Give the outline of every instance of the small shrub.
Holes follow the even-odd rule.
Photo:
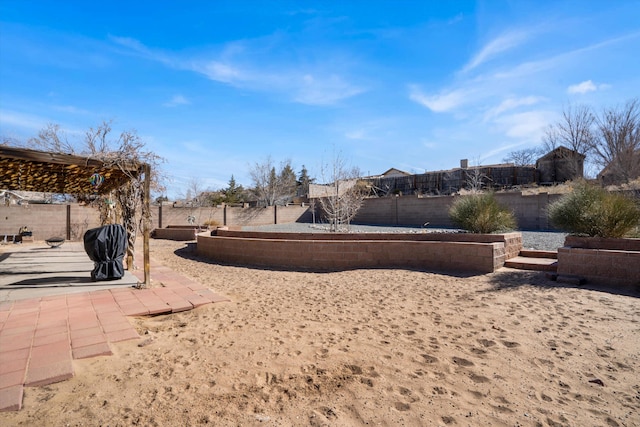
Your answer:
[[[204,224],[206,226],[211,227],[211,228],[220,226],[220,224],[218,221],[210,219],[210,220],[205,221]]]
[[[507,231],[512,230],[516,228],[516,221],[513,213],[498,203],[493,193],[485,193],[459,197],[452,206],[449,211],[449,215],[454,224],[465,230],[475,233],[489,233]]]
[[[549,218],[552,224],[561,229],[573,234],[591,236],[591,237],[618,238],[628,235],[636,230],[640,222],[640,207],[636,201],[621,194],[609,192],[602,188],[584,183],[576,187],[573,192],[566,195],[561,199],[549,206]]]

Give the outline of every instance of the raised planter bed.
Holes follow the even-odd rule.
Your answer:
[[[567,236],[564,247],[558,249],[558,275],[574,276],[586,279],[587,282],[600,283],[611,286],[640,291],[640,239],[620,239],[589,237]]]
[[[321,271],[361,268],[413,268],[482,273],[492,272],[503,266],[506,259],[517,254],[522,247],[521,233],[512,233],[489,235],[442,233],[276,233],[217,229],[210,233],[200,233],[197,237],[197,250],[199,254],[220,262],[238,264]]]
[[[208,226],[199,226],[195,225],[189,226],[175,226],[170,225],[165,228],[158,228],[154,229],[152,233],[152,237],[156,239],[162,239],[180,241],[188,241],[195,240],[197,233],[208,230]]]

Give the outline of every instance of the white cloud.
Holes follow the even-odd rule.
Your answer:
[[[4,110],[0,110],[0,125],[4,127],[9,127],[20,128],[29,131],[37,131],[43,128],[51,119],[21,113],[13,111]]]
[[[435,141],[424,140],[420,142],[424,147],[430,149],[434,149],[438,147],[438,143],[434,142]]]
[[[544,128],[554,119],[555,114],[551,112],[543,110],[535,110],[526,112],[507,115],[498,118],[493,122],[498,125],[500,129],[506,136],[523,141],[540,142],[544,132]]]
[[[88,110],[81,109],[74,106],[66,105],[68,106],[53,106],[52,108],[57,111],[65,112],[73,114],[84,114],[82,115],[89,114]]]
[[[410,99],[426,107],[435,112],[446,112],[452,110],[461,105],[468,102],[470,91],[459,89],[447,92],[442,92],[437,95],[425,95],[417,86],[413,85],[409,87],[410,91],[409,95]]]
[[[513,110],[523,106],[529,106],[534,105],[544,100],[544,98],[535,96],[526,96],[528,97],[517,98],[511,97],[506,99],[501,102],[498,106],[491,109],[485,114],[485,121],[489,119],[493,118],[507,111]]]
[[[362,140],[366,138],[366,133],[364,129],[359,129],[351,131],[345,133],[345,137],[348,139],[357,140]]]
[[[590,80],[588,80],[578,84],[569,86],[567,90],[568,93],[573,94],[584,94],[588,92],[596,91],[597,89],[596,85]]]
[[[163,106],[168,107],[174,107],[182,105],[189,105],[190,101],[183,96],[181,95],[174,95],[172,99],[170,101],[163,103]]]
[[[507,144],[491,150],[481,154],[480,158],[480,162],[483,163],[488,159],[492,158],[499,154],[523,145],[523,142],[516,142],[518,143]]]
[[[488,43],[463,67],[462,72],[467,72],[490,60],[499,54],[515,47],[527,40],[530,36],[530,32],[520,31],[513,31],[504,34],[492,40]]]
[[[313,105],[331,105],[343,99],[349,98],[364,92],[364,89],[350,84],[337,75],[321,76],[314,76],[306,73],[302,78],[298,80],[298,86],[295,90],[294,101],[304,104]]]
[[[265,63],[260,60],[266,50],[277,49],[277,37],[273,38],[230,42],[220,48],[218,53],[209,56],[205,59],[197,58],[180,59],[177,55],[165,54],[156,50],[150,49],[135,39],[111,36],[111,40],[132,52],[148,59],[160,62],[170,67],[199,73],[211,80],[230,85],[238,88],[260,92],[282,94],[294,102],[311,105],[331,105],[364,92],[366,88],[350,82],[344,74],[335,72],[336,69],[344,68],[344,62],[331,60],[331,54],[325,54],[321,63],[308,65],[302,67],[285,61],[279,64]]]
[[[205,75],[212,80],[232,84],[241,82],[243,79],[242,73],[235,67],[229,64],[218,61],[211,61],[203,65],[202,67],[198,66],[192,69]]]

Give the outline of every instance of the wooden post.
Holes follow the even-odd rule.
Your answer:
[[[67,240],[71,240],[71,205],[67,204],[66,209],[66,238]]]
[[[149,249],[150,225],[150,179],[151,169],[149,164],[144,164],[143,169],[145,177],[143,190],[144,188],[143,202],[144,206],[143,211],[144,218],[143,219],[143,248],[144,270],[144,286],[146,287],[150,285],[150,258]]]

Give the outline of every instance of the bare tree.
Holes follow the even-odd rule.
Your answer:
[[[333,158],[330,164],[324,164],[321,169],[322,180],[328,183],[322,186],[310,184],[317,190],[315,195],[319,198],[321,207],[330,225],[330,230],[334,232],[339,231],[342,225],[348,226],[359,209],[368,193],[366,185],[358,180],[360,173],[359,168],[348,168],[345,159],[339,154],[333,156]]]
[[[536,160],[542,154],[541,149],[537,147],[529,148],[511,151],[502,160],[507,163],[512,163],[517,166],[525,166],[534,165]]]
[[[481,193],[483,189],[488,185],[489,177],[485,174],[484,169],[481,165],[480,159],[478,158],[475,163],[475,165],[467,169],[463,169],[464,176],[466,188],[472,193]]]
[[[134,164],[150,164],[151,182],[151,191],[160,191],[164,189],[162,183],[164,177],[159,170],[159,165],[164,159],[152,152],[144,150],[145,144],[134,130],[121,132],[115,139],[111,137],[112,129],[110,121],[104,121],[98,126],[90,128],[85,134],[84,140],[75,144],[68,140],[60,126],[55,124],[49,124],[41,131],[37,137],[30,140],[36,147],[49,151],[70,154],[82,155],[103,161],[107,166],[119,168],[129,179],[128,183],[114,191],[107,200],[89,195],[75,195],[79,198],[98,206],[101,212],[101,220],[106,221],[123,222],[128,238],[127,258],[129,266],[133,266],[134,256],[134,249],[137,232],[142,225],[149,226],[151,215],[146,210],[142,201],[144,197],[144,175],[142,171],[132,172],[130,166]],[[114,208],[111,198],[117,201],[118,206]],[[102,212],[106,209],[116,209],[116,212]]]
[[[44,128],[40,130],[37,137],[29,138],[28,144],[37,149],[41,149],[58,153],[73,154],[76,150],[72,143],[69,142],[65,132],[61,129],[60,124],[48,123]]]
[[[279,203],[284,203],[295,195],[296,187],[296,177],[291,164],[290,160],[286,160],[281,163],[279,172],[278,172],[270,155],[265,160],[260,163],[255,163],[250,172],[253,186],[251,190],[254,195],[258,200],[259,204],[266,206],[272,206]]]
[[[593,141],[592,146],[596,162],[607,170],[606,172],[614,182],[626,182],[640,175],[640,101],[636,98],[630,100],[623,106],[605,108],[596,120],[597,126],[597,138]]]
[[[198,207],[203,206],[206,201],[203,192],[202,183],[200,179],[193,177],[189,179],[184,196],[184,205],[187,209],[188,214],[186,218],[187,222],[191,225],[199,224],[199,218],[194,217]]]
[[[593,129],[595,118],[589,106],[578,104],[574,105],[570,104],[563,109],[562,118],[556,123],[551,125],[546,129],[543,138],[543,148],[545,152],[550,152],[562,146],[588,158],[592,152],[594,136]],[[582,176],[583,172],[584,159],[571,153],[559,151],[556,153],[562,157],[559,159],[563,166],[569,169],[569,175],[577,177]]]

